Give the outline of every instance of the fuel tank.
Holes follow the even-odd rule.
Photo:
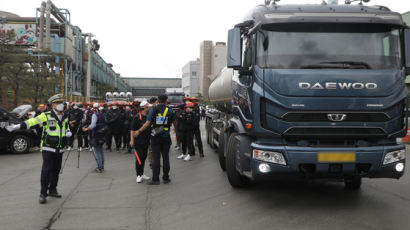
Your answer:
[[[226,68],[222,69],[215,79],[211,84],[209,88],[209,97],[212,103],[216,108],[222,112],[231,113],[232,107],[232,85],[233,69],[228,68],[224,67]]]

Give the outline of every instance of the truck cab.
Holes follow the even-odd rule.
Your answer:
[[[410,31],[403,21],[400,14],[381,6],[347,5],[278,5],[269,1],[266,5],[258,6],[249,13],[242,22],[229,31],[227,60],[229,68],[233,70],[230,75],[232,88],[230,109],[222,112],[223,121],[218,123],[218,134],[221,166],[225,166],[229,181],[234,188],[248,185],[250,180],[281,179],[289,177],[318,178],[341,180],[350,188],[360,188],[361,177],[376,178],[399,178],[403,176],[405,167],[405,145],[396,143],[396,139],[407,134],[408,93],[405,84],[405,78],[410,72]]]

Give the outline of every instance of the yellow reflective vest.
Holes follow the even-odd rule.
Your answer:
[[[64,114],[60,121],[54,111],[47,111],[49,112],[44,112],[34,118],[28,119],[25,123],[27,128],[31,128],[38,125],[43,128],[41,147],[42,150],[52,151],[56,149],[61,149],[65,147],[66,143],[66,135],[68,131],[70,131],[68,120],[68,116]]]

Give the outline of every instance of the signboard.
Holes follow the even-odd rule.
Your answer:
[[[11,24],[5,23],[7,24],[0,24],[0,39],[2,39],[6,37],[7,33],[13,31],[16,36],[12,41],[8,42],[8,44],[17,45],[34,45],[37,43],[36,30],[36,24],[32,23],[33,24]]]

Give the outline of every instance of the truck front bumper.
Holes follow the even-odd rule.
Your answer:
[[[251,169],[251,175],[246,175],[256,180],[273,179],[277,178],[281,179],[289,177],[294,178],[318,178],[341,179],[354,176],[358,176],[370,178],[393,178],[398,179],[404,175],[405,163],[405,158],[389,164],[383,164],[386,154],[391,152],[405,149],[404,145],[383,146],[369,147],[335,148],[326,147],[326,148],[303,147],[283,146],[275,146],[263,145],[252,143],[251,147],[253,152],[254,149],[265,151],[277,152],[282,153],[286,161],[286,165],[282,165],[256,159],[251,155],[250,165]],[[342,153],[347,152],[355,154],[354,162],[319,162],[318,153]]]

